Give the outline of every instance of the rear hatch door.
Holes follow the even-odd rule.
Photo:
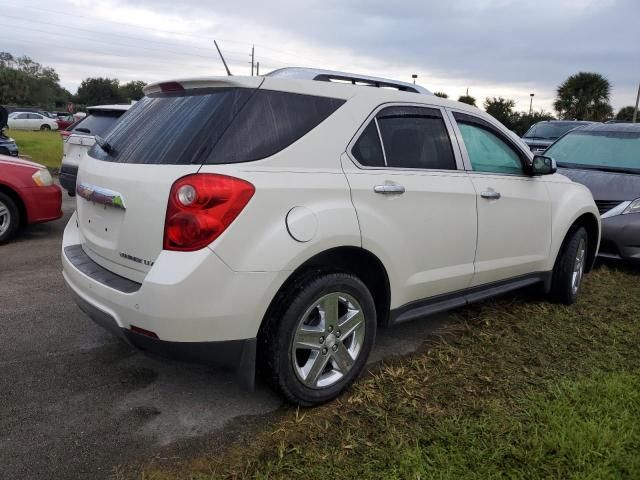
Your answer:
[[[78,177],[77,217],[84,250],[95,262],[120,275],[135,281],[142,281],[162,250],[167,203],[171,187],[175,181],[185,175],[196,173],[235,116],[260,84],[261,78],[199,83],[194,85],[174,83],[165,84],[164,89],[154,88],[125,114],[106,137],[102,146],[95,144],[81,162]]]

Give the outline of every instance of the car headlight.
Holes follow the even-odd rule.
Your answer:
[[[39,186],[49,186],[53,184],[53,180],[49,171],[45,168],[43,168],[34,173],[32,177],[35,183]]]
[[[630,203],[622,213],[623,214],[640,213],[640,198],[638,198]]]

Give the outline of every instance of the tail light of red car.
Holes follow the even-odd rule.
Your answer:
[[[200,173],[186,176],[179,179],[173,184],[170,192],[166,214],[163,247],[165,250],[182,251],[195,251],[207,246],[222,234],[241,212],[255,193],[255,187],[250,183],[244,180],[224,175],[217,174]]]
[[[71,134],[71,132],[66,130],[60,130],[60,134],[63,140],[64,141],[66,142]]]

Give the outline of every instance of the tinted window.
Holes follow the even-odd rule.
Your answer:
[[[113,151],[108,155],[98,146],[93,147],[89,154],[99,159],[127,163],[184,164],[215,164],[245,162],[267,157],[285,148],[315,127],[340,106],[344,101],[340,100],[280,92],[239,88],[224,89],[196,89],[173,93],[159,93],[145,97],[134,105],[121,119],[106,138]]]
[[[457,121],[474,171],[488,172],[510,174],[521,174],[523,170],[519,155],[505,142],[488,129],[484,128],[479,125]]]
[[[283,92],[264,90],[257,90],[245,107],[240,110],[236,118],[215,147],[214,152],[207,158],[206,163],[230,163],[252,161],[268,157],[282,150],[311,131],[342,105],[344,100]]]
[[[434,109],[410,107],[391,107],[381,111],[377,117],[385,153],[387,166],[398,168],[439,169],[457,169],[447,130],[439,110]]]
[[[526,138],[536,138],[550,140],[554,140],[574,129],[588,124],[586,123],[573,122],[565,123],[559,123],[544,122],[533,125],[524,136]]]
[[[551,156],[562,166],[581,166],[610,168],[628,170],[636,172],[640,171],[640,129],[624,128],[614,131],[586,131],[580,130],[572,132],[555,143],[545,154]]]
[[[124,112],[93,112],[75,124],[71,130],[73,133],[82,134],[105,136]]]
[[[383,154],[375,121],[371,121],[362,133],[352,149],[352,154],[359,163],[364,166],[383,167],[385,166]]]
[[[45,118],[41,115],[36,114],[30,113],[32,114],[28,114],[28,118],[30,119],[39,120]]]

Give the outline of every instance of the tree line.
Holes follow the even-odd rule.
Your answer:
[[[522,136],[532,124],[540,121],[556,119],[571,120],[605,121],[615,119],[621,121],[632,121],[635,106],[627,106],[620,109],[614,117],[612,108],[610,104],[611,84],[602,74],[590,72],[580,72],[569,77],[557,88],[556,99],[553,105],[558,117],[542,110],[538,112],[515,112],[515,100],[499,97],[486,98],[483,104],[485,111],[511,130]],[[476,99],[468,94],[459,97],[457,101],[477,107]],[[436,96],[448,98],[447,94],[443,92],[434,92]]]
[[[7,52],[0,52],[0,105],[31,107],[37,107],[49,110],[65,109],[69,103],[73,103],[77,109],[81,110],[86,106],[106,104],[120,104],[138,100],[144,96],[142,88],[147,84],[141,81],[132,81],[121,85],[117,79],[101,78],[88,78],[82,81],[75,96],[61,86],[59,76],[53,68],[44,66],[26,56],[15,57]]]

